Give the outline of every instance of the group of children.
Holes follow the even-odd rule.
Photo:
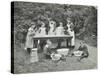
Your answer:
[[[37,26],[34,21],[33,23],[32,21],[31,26],[28,30],[26,39],[25,50],[27,50],[30,54],[31,49],[35,47],[36,47],[36,43],[39,42],[40,44],[41,49],[43,50],[44,54],[47,54],[49,49],[55,48],[60,46],[57,44],[56,44],[55,40],[51,39],[45,40],[38,40],[35,42],[36,41],[32,38],[37,35],[43,36],[46,35],[56,35],[54,36],[59,35],[68,35],[72,36],[71,42],[69,43],[71,47],[72,45],[74,48],[75,44],[75,39],[74,26],[73,22],[69,19],[67,19],[67,24],[64,26],[62,22],[59,22],[59,25],[57,26],[56,22],[52,20],[49,21],[49,24],[47,28],[46,24],[42,21],[41,20],[41,25],[38,29],[36,26]],[[61,41],[57,42],[59,43],[60,42],[61,44]]]
[[[68,43],[72,46],[76,45],[75,44],[75,37],[74,33],[75,35],[74,30],[74,25],[72,21],[68,19],[67,20],[67,24],[64,26],[62,22],[59,22],[59,25],[57,26],[56,22],[52,20],[50,20],[48,25],[46,25],[42,20],[41,23],[40,27],[37,27],[37,26],[34,21],[33,23],[32,21],[31,26],[28,30],[26,40],[26,48],[33,48],[35,44],[33,44],[35,43],[31,41],[34,40],[32,38],[37,35],[39,36],[40,34],[40,36],[49,35],[56,35],[54,36],[59,35],[59,36],[64,35],[69,35],[73,37],[70,43]],[[28,46],[30,47],[27,47]]]

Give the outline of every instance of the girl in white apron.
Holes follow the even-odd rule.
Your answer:
[[[31,50],[34,46],[34,42],[33,38],[35,34],[35,24],[34,23],[30,23],[33,25],[28,29],[28,32],[26,37],[25,50],[26,50],[30,53]]]
[[[67,20],[68,24],[67,22],[67,29],[68,27],[67,31],[70,36],[72,36],[71,42],[69,44],[74,47],[75,45],[75,37],[74,28],[74,24],[69,20]]]

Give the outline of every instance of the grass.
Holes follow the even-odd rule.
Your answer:
[[[61,71],[75,70],[79,70],[92,69],[96,69],[97,67],[97,48],[93,46],[87,44],[89,50],[89,54],[90,54],[88,58],[86,59],[84,59],[80,62],[77,61],[77,57],[66,57],[66,61],[60,61],[57,63],[56,63],[49,59],[47,60],[43,58],[42,58],[42,54],[40,52],[39,55],[39,59],[41,59],[43,59],[38,61],[40,62],[34,63],[30,63],[29,60],[29,54],[24,50],[24,46],[23,45],[21,46],[15,45],[14,54],[14,67],[15,65],[14,69],[14,73],[28,73],[32,72],[30,73],[42,72],[46,72]],[[79,42],[81,41],[76,39],[75,45],[75,49],[74,50],[78,48],[79,46]]]

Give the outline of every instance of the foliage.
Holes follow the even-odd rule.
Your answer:
[[[62,4],[64,5],[58,4],[38,3],[21,2],[15,2],[14,5],[14,32],[17,33],[21,32],[23,35],[23,33],[27,33],[27,29],[30,27],[30,23],[34,21],[35,21],[38,26],[39,23],[39,19],[45,22],[47,26],[48,24],[48,20],[51,18],[56,21],[56,22],[58,26],[58,22],[61,21],[66,25],[66,19],[69,17],[71,17],[72,21],[73,21],[75,26],[75,30],[76,36],[81,37],[84,39],[85,37],[95,35],[93,36],[97,37],[97,8],[93,6],[88,6],[76,5],[72,5]]]

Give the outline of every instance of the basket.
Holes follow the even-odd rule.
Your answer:
[[[58,54],[64,55],[64,56],[68,55],[69,51],[69,49],[67,48],[63,48],[61,49],[57,49]]]

